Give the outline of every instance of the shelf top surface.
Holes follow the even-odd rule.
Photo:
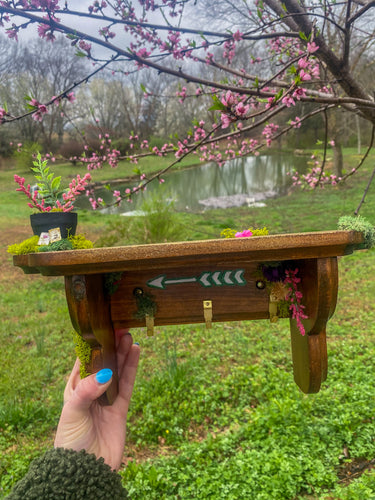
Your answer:
[[[13,264],[22,268],[25,273],[39,273],[51,276],[85,274],[97,274],[111,272],[130,271],[152,269],[161,269],[198,264],[216,265],[218,263],[228,262],[232,265],[242,262],[258,261],[260,262],[332,257],[350,254],[353,250],[362,248],[363,240],[362,233],[354,231],[328,231],[320,232],[284,234],[253,237],[206,240],[99,248],[53,252],[45,252],[13,256]]]

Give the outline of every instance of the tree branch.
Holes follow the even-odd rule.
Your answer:
[[[321,168],[318,180],[314,185],[314,189],[319,185],[323,175],[324,170],[326,163],[327,150],[328,132],[328,123],[327,110],[325,109],[324,108],[323,113],[325,129],[325,133],[324,148],[323,157],[322,161]]]
[[[350,25],[348,21],[350,16],[351,10],[351,0],[347,0],[347,5],[345,21],[344,47],[343,54],[343,63],[344,67],[348,68],[349,64],[350,44],[351,32]]]
[[[366,196],[368,192],[372,182],[375,176],[375,168],[374,168],[364,192],[364,193],[360,202],[357,208],[353,214],[357,216],[362,206],[365,201]]]
[[[348,20],[348,24],[350,25],[352,24],[366,12],[370,9],[374,7],[375,7],[375,0],[370,0],[356,13]]]

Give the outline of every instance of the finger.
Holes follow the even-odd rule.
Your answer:
[[[115,402],[116,407],[122,412],[125,413],[128,408],[134,386],[136,375],[140,354],[140,350],[139,345],[133,344],[128,351],[121,371],[119,377],[119,392]]]
[[[119,378],[121,378],[122,368],[126,359],[127,356],[130,349],[133,344],[133,340],[131,334],[129,333],[120,337],[119,340],[116,350],[117,360],[117,364],[118,368]]]
[[[78,410],[87,410],[95,400],[99,398],[108,388],[112,381],[112,371],[108,369],[103,369],[96,373],[85,378],[80,381],[73,392],[69,402],[71,408]]]
[[[72,371],[70,375],[64,391],[64,403],[69,400],[73,392],[80,380],[80,360],[77,358],[73,367]]]
[[[117,329],[119,330],[115,330],[116,350],[120,342],[122,337],[125,335],[130,335],[129,329]]]

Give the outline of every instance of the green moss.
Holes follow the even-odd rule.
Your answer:
[[[375,244],[375,229],[373,225],[365,218],[359,215],[355,217],[349,216],[344,216],[339,219],[338,224],[338,230],[353,230],[358,231],[363,233],[364,237],[364,244],[365,248],[372,248]]]
[[[22,242],[8,246],[7,252],[16,255],[33,253],[38,252],[59,251],[77,249],[86,249],[93,248],[93,242],[85,238],[81,233],[75,236],[70,236],[66,239],[60,240],[49,245],[38,246],[39,236],[34,236],[25,240]]]
[[[68,239],[64,239],[57,241],[50,244],[41,246],[38,248],[38,252],[62,251],[67,250],[72,250],[73,246],[70,240]]]
[[[157,310],[157,306],[155,301],[153,295],[146,293],[142,291],[142,293],[136,293],[135,295],[137,306],[137,311],[135,314],[135,318],[142,320],[148,316],[155,317]]]
[[[115,293],[118,288],[123,272],[113,272],[113,273],[109,273],[105,274],[104,282],[104,286],[107,293],[107,294],[111,295]]]
[[[269,233],[268,229],[265,227],[264,227],[260,229],[255,229],[250,227],[249,229],[253,234],[253,236],[261,236],[268,235]]]
[[[37,252],[38,250],[38,244],[39,238],[38,236],[34,236],[25,240],[20,243],[18,243],[8,246],[7,252],[11,254],[18,255],[33,253]]]
[[[72,243],[73,247],[73,249],[88,249],[93,248],[93,242],[85,238],[83,234],[79,234],[74,236],[69,236],[68,240]]]
[[[247,229],[251,231],[253,236],[261,236],[268,235],[269,233],[268,229],[266,227],[260,228],[262,229],[250,227]],[[229,228],[227,228],[222,231],[221,230],[220,236],[226,238],[234,238],[238,230],[233,229]]]
[[[281,318],[289,318],[290,316],[289,303],[286,301],[282,301],[278,303],[278,316]]]
[[[73,337],[74,337],[75,349],[76,354],[79,359],[81,363],[80,370],[80,374],[81,378],[86,378],[89,374],[86,369],[86,365],[90,363],[91,357],[91,348],[89,344],[76,332],[74,332]]]

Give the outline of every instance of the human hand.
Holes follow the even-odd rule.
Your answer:
[[[80,363],[78,359],[76,361],[64,392],[64,404],[56,434],[54,446],[78,451],[82,449],[95,454],[97,458],[103,457],[106,463],[116,470],[120,468],[124,451],[126,432],[126,421],[128,409],[133,388],[139,359],[140,350],[138,345],[134,344],[131,336],[127,330],[116,331],[117,347],[117,360],[119,379],[119,390],[117,398],[111,406],[101,406],[97,400],[107,389],[111,383],[111,379],[103,383],[97,380],[96,373],[84,379],[80,379],[79,369]],[[101,375],[105,375],[109,371],[105,370]]]

